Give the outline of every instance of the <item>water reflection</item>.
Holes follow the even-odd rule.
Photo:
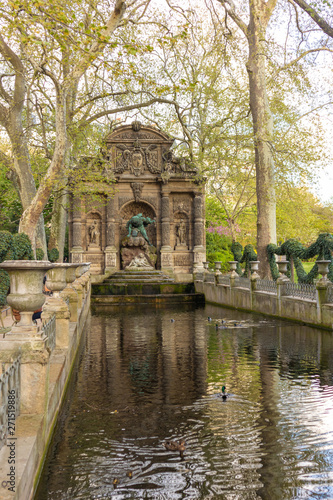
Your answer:
[[[157,499],[230,499],[256,499],[333,498],[333,388],[332,335],[326,332],[251,316],[210,306],[205,309],[182,308],[153,310],[143,308],[134,312],[124,309],[113,310],[109,315],[93,317],[75,383],[69,394],[43,474],[36,499],[148,498]],[[214,322],[207,322],[207,316],[239,320],[248,318],[257,325],[248,328],[216,330]],[[186,440],[185,461],[177,453],[164,450],[163,440],[181,438]],[[224,402],[217,395],[223,383],[232,395]]]

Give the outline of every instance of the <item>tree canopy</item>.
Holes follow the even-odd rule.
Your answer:
[[[44,244],[41,216],[52,201],[51,246],[62,247],[67,205],[67,181],[73,165],[79,165],[82,157],[97,155],[103,146],[103,138],[110,129],[138,115],[145,121],[155,123],[175,137],[177,154],[196,164],[207,181],[207,191],[218,201],[225,216],[220,225],[227,227],[233,240],[240,237],[236,228],[248,227],[247,236],[241,232],[242,238],[257,242],[259,259],[265,261],[266,245],[295,232],[291,223],[280,222],[290,214],[292,199],[296,210],[307,199],[318,216],[320,203],[308,189],[316,181],[319,169],[331,162],[331,152],[327,146],[325,121],[332,109],[332,82],[324,75],[328,65],[332,65],[332,12],[324,0],[306,3],[302,0],[252,0],[248,2],[223,0],[171,1],[75,1],[71,3],[5,0],[1,5],[2,31],[0,37],[1,70],[0,81],[1,171],[1,188],[11,193],[12,203],[2,201],[9,228],[15,228],[20,202],[23,210],[19,226],[41,248]],[[304,227],[317,226],[303,208]]]

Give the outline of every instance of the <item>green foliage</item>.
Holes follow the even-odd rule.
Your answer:
[[[6,230],[14,233],[18,231],[19,222],[22,211],[22,206],[17,193],[14,187],[12,182],[7,178],[8,169],[0,157],[0,226],[2,230]]]
[[[226,221],[227,217],[225,211],[222,206],[219,200],[215,196],[207,194],[205,202],[206,222],[206,228],[212,226],[216,226],[221,225],[221,221]]]
[[[14,235],[13,236],[13,246],[15,254],[15,260],[32,260],[33,258],[33,253],[31,243],[29,238],[26,234],[22,233],[18,233]]]
[[[15,252],[13,246],[13,235],[8,231],[0,231],[0,262],[4,261],[5,260],[11,260],[15,259]]]
[[[44,252],[41,248],[37,248],[36,251],[36,259],[42,261],[44,257]]]
[[[0,262],[7,260],[28,260],[33,258],[33,254],[31,244],[28,236],[23,233],[13,235],[7,231],[0,231]],[[0,269],[0,307],[6,303],[6,298],[9,288],[10,282],[8,273],[4,270]]]
[[[50,262],[56,262],[58,260],[59,256],[59,250],[56,248],[52,248],[48,253],[48,257]]]
[[[279,272],[276,264],[275,255],[286,255],[286,258],[290,263],[291,259],[293,260],[299,283],[313,283],[313,280],[318,276],[318,267],[316,262],[308,274],[304,269],[301,259],[306,260],[311,259],[317,256],[317,260],[330,260],[329,271],[328,278],[333,282],[333,265],[332,261],[333,241],[333,236],[329,233],[323,233],[318,236],[316,241],[308,247],[303,246],[300,242],[295,239],[289,239],[280,246],[278,246],[271,244],[267,246],[267,250],[272,276],[275,281],[279,276]],[[287,274],[290,276],[290,264]]]
[[[234,257],[234,261],[238,261],[236,272],[241,276],[247,277],[250,270],[250,261],[257,261],[257,255],[252,245],[248,244],[243,248],[241,244],[237,242],[233,242],[231,249]],[[245,264],[244,273],[240,265],[241,263]]]
[[[6,299],[7,295],[9,289],[10,281],[8,273],[4,270],[0,268],[0,307],[1,307],[6,303]]]
[[[233,258],[230,247],[230,242],[228,238],[224,236],[217,233],[212,233],[206,232],[206,250],[207,260],[213,268],[215,262],[221,262],[221,272],[228,272],[229,268],[228,262],[232,260]]]

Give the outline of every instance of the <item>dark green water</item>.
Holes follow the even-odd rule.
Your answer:
[[[91,326],[79,362],[77,374],[73,378],[45,466],[35,500],[92,499],[269,499],[333,499],[333,337],[331,333],[293,324],[288,324],[209,306],[202,308],[146,309],[142,307],[137,310],[122,308],[114,309],[107,314],[91,316]],[[233,327],[216,330],[214,322],[207,322],[208,315],[214,318],[248,319],[251,326],[246,328]],[[182,439],[186,441],[185,456],[163,449],[164,439]],[[224,401],[216,395],[225,384],[230,397]]]

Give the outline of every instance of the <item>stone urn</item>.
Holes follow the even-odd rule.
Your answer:
[[[10,293],[7,298],[7,303],[14,309],[19,310],[21,318],[19,322],[11,328],[11,333],[20,334],[33,334],[37,333],[37,328],[32,321],[32,316],[34,312],[42,307],[46,298],[43,292],[43,279],[46,272],[53,268],[55,264],[48,261],[16,260],[0,262],[0,267],[6,270],[10,277]]]
[[[209,272],[208,268],[209,266],[209,262],[207,261],[205,262],[203,262],[204,270],[205,273],[208,273]]]
[[[281,261],[277,261],[278,271],[279,269],[280,277],[282,277],[283,279],[283,277],[287,278],[286,273],[287,275],[288,265],[289,261],[285,260],[279,260]]]
[[[215,264],[215,274],[218,275],[222,274],[221,271],[221,266],[222,262],[220,261],[216,261]]]
[[[258,273],[259,269],[259,265],[260,261],[250,261],[251,277],[252,278],[258,278],[260,277]]]
[[[54,298],[59,298],[61,291],[65,288],[67,283],[66,279],[66,275],[67,271],[73,265],[66,263],[54,263],[54,267],[47,272],[47,276],[46,287],[51,290]]]
[[[230,266],[230,276],[231,278],[235,278],[239,276],[238,275],[236,271],[237,267],[238,261],[228,261],[228,262]]]
[[[329,272],[329,264],[332,262],[329,260],[318,260],[320,261],[316,261],[318,268],[318,273],[322,275],[322,277],[320,281],[326,281],[328,280],[327,276]]]

